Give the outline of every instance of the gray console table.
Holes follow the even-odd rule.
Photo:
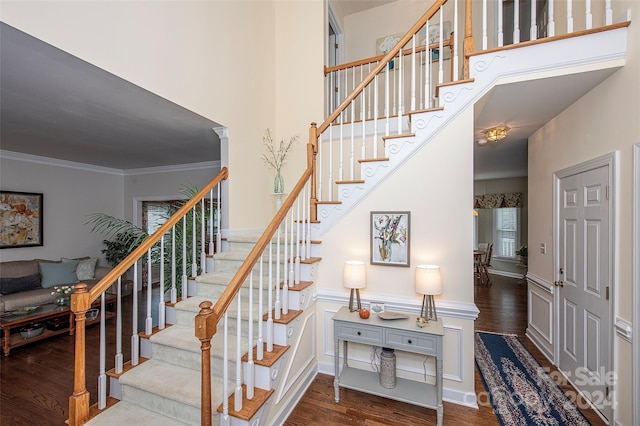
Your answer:
[[[360,319],[358,312],[350,312],[347,307],[343,307],[333,316],[335,352],[334,356],[335,368],[335,401],[339,402],[340,386],[437,410],[437,426],[443,425],[442,383],[443,367],[442,348],[443,328],[442,321],[430,321],[423,329],[416,326],[416,319],[413,315],[408,319],[383,320],[373,313],[369,319]],[[348,367],[348,342],[395,349],[395,350],[422,354],[436,358],[436,381],[435,385],[397,377],[395,389],[388,389],[381,386],[378,373],[371,371]],[[343,366],[341,373],[339,364],[340,352],[340,339],[344,343]]]

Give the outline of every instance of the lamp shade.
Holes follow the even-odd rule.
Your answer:
[[[343,283],[346,288],[356,289],[365,288],[366,284],[366,278],[365,267],[364,262],[351,260],[345,262],[344,268]]]
[[[440,267],[435,265],[419,265],[416,267],[415,288],[417,293],[425,295],[437,295],[442,293],[442,283],[440,271]]]

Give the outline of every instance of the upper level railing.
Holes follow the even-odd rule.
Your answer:
[[[123,277],[133,266],[132,321],[130,362],[134,366],[139,363],[138,292],[139,285],[138,268],[140,264],[146,262],[148,268],[146,302],[140,304],[144,321],[144,335],[151,335],[155,324],[159,330],[165,328],[165,273],[169,275],[166,288],[172,303],[176,303],[178,291],[183,299],[187,297],[187,278],[206,270],[206,254],[212,255],[215,247],[219,248],[221,238],[219,222],[215,236],[213,220],[206,219],[216,217],[220,222],[220,182],[228,178],[228,170],[224,167],[220,173],[199,191],[148,238],[92,288],[88,291],[84,283],[78,284],[71,298],[71,309],[75,315],[76,326],[75,333],[74,390],[69,400],[69,425],[80,425],[88,420],[90,396],[86,386],[86,368],[85,327],[87,310],[100,298],[100,367],[98,379],[98,409],[105,409],[107,382],[106,375],[105,320],[107,291],[115,282],[116,290],[116,340],[114,370],[118,374],[123,372],[124,358],[122,340],[123,331],[122,292]],[[151,269],[152,263],[159,263],[160,283],[157,316],[153,318],[152,295],[153,287]],[[176,255],[181,251],[182,265],[176,265]],[[177,288],[176,278],[180,278],[181,288]]]

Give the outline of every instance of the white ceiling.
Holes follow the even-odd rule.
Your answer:
[[[0,24],[0,149],[5,150],[118,169],[132,169],[204,162],[220,160],[219,138],[213,130],[218,124],[22,32],[4,23]]]

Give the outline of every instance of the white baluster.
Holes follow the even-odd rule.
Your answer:
[[[502,47],[504,43],[503,24],[503,4],[502,0],[497,2],[498,6],[498,47]]]
[[[487,48],[488,43],[487,32],[487,0],[483,0],[482,5],[482,50],[486,50]],[[440,8],[440,11],[442,15],[442,8]]]
[[[414,34],[412,38],[412,42],[411,65],[411,87],[410,85],[411,93],[411,111],[415,111],[416,107],[416,35]]]
[[[459,27],[458,18],[458,0],[454,0],[454,38],[453,43],[454,41],[453,52],[453,70],[454,68],[453,79],[454,81],[458,81],[459,77],[458,68],[459,64],[458,59],[458,41],[459,37],[458,36],[459,32],[458,25]],[[500,16],[499,20],[503,19]]]
[[[134,277],[133,281],[132,302],[132,325],[131,348],[131,365],[134,366],[138,365],[139,361],[139,347],[138,324],[138,260],[134,264]]]
[[[431,62],[431,53],[429,35],[429,21],[427,20],[425,27],[425,33],[426,31],[425,40],[425,96],[425,108],[428,109],[431,107],[431,91],[430,84]]]
[[[186,215],[182,219],[183,223],[183,227],[182,250],[182,273],[181,292],[181,296],[182,300],[187,300],[187,279],[188,279],[186,263],[187,261],[186,240],[187,236],[186,227]]]
[[[196,216],[196,207],[194,204],[192,211],[192,257],[191,272],[190,276],[195,277],[198,275],[197,256],[196,257],[197,251],[197,242],[196,225],[197,221]]]
[[[321,200],[326,199],[323,196],[323,159],[324,151],[323,146],[322,139],[321,135],[317,135],[317,151],[318,149],[317,158],[318,163],[317,174],[318,178],[317,182],[318,186],[317,193],[318,198]],[[331,141],[331,136],[332,124],[330,123],[328,127],[329,133],[329,141]]]
[[[306,220],[307,224],[306,229],[307,230],[306,237],[306,258],[309,259],[311,258],[311,224],[310,220],[311,214],[310,216],[311,202],[311,195],[310,182],[307,182],[307,196],[306,200],[307,210]]]
[[[295,261],[294,250],[295,246],[294,241],[294,236],[295,232],[294,231],[295,221],[293,207],[289,210],[291,229],[291,233],[289,263],[289,275],[288,273],[289,278],[288,287],[290,288],[295,285],[295,273],[294,269]],[[296,233],[296,239],[298,236]]]
[[[573,32],[573,23],[572,8],[573,4],[572,0],[567,0],[567,34]]]
[[[391,71],[389,68],[389,64],[387,64],[385,71],[385,105],[384,109],[385,119],[385,136],[389,136],[390,128],[390,110],[389,112],[390,104],[390,84],[389,80],[390,76],[389,75]],[[385,157],[386,155],[386,146],[385,148]]]
[[[548,16],[547,33],[547,37],[551,37],[555,36],[555,31],[554,10],[554,1],[556,0],[548,0]]]
[[[216,204],[217,216],[216,214],[218,220],[216,238],[216,247],[215,252],[219,252],[222,251],[221,240],[221,187],[221,183],[218,183],[217,188],[217,200]],[[215,260],[213,263],[215,269]]]
[[[531,1],[531,13],[530,34],[530,40],[536,40],[537,38],[537,5],[535,1]]]
[[[296,247],[295,268],[294,285],[300,284],[300,239],[301,235],[300,228],[300,196],[296,199],[297,209],[297,216],[296,235],[297,233],[296,240],[297,242]]]
[[[269,242],[268,271],[268,297],[267,338],[267,352],[273,352],[274,329],[272,309],[273,310],[272,298],[273,290],[272,260],[273,259],[272,252],[272,241]]]
[[[150,335],[152,334],[152,315],[151,311],[152,307],[152,266],[151,249],[149,249],[147,253],[147,295],[146,306],[147,314],[145,320],[145,334]]]
[[[355,100],[351,102],[351,109],[350,130],[351,138],[350,147],[349,168],[350,166],[349,172],[350,180],[354,180],[354,174],[355,160],[354,155],[355,133]],[[354,84],[355,86],[355,79]]]
[[[263,256],[261,253],[259,261],[259,281],[258,304],[258,336],[256,344],[256,359],[259,360],[263,359],[264,346],[263,331],[264,324],[263,315]]]
[[[105,294],[104,291],[101,295],[100,316],[100,344],[99,365],[98,388],[98,409],[104,409],[106,406],[106,402],[107,380],[105,364],[106,364],[106,329],[105,320],[106,314]]]
[[[248,331],[248,348],[247,373],[245,378],[247,389],[247,399],[251,400],[254,396],[255,380],[255,367],[253,353],[253,320],[254,322],[253,313],[253,269],[249,277],[249,286]]]
[[[371,94],[372,88],[370,84],[369,87],[369,92],[368,101],[368,112],[367,114],[368,118],[372,118],[372,98]],[[369,63],[368,66],[368,74],[372,73],[371,72],[371,63]]]
[[[165,300],[164,301],[165,293],[165,289],[164,285],[165,281],[165,259],[164,234],[160,240],[160,278],[159,297],[158,316],[159,314],[158,323],[158,328],[161,330],[165,328],[166,323]]]
[[[225,311],[223,318],[224,318],[223,323],[224,330],[223,333],[223,389],[222,393],[223,397],[223,403],[222,401],[223,409],[221,423],[228,425],[230,421],[229,416],[229,408],[228,399],[227,395],[229,395],[228,388],[229,377],[228,354],[228,311]]]
[[[513,24],[514,22],[513,37],[513,44],[518,44],[520,41],[520,32],[519,11],[519,1],[514,1]]]
[[[397,70],[398,77],[398,88],[397,95],[398,99],[397,122],[397,134],[403,134],[402,123],[402,117],[404,110],[404,100],[403,96],[404,90],[403,67],[403,62],[402,49],[400,49],[398,59],[398,72]]]
[[[237,300],[236,336],[236,357],[235,361],[236,365],[236,385],[234,395],[234,410],[238,411],[242,410],[243,403],[242,402],[242,365],[241,355],[242,357],[241,348],[242,327],[241,302],[241,292],[239,291],[236,296]],[[251,346],[248,351],[252,351]]]
[[[612,23],[612,4],[611,0],[605,0],[605,25],[611,25]]]
[[[116,314],[116,352],[114,362],[115,372],[119,374],[123,372],[123,364],[122,341],[122,296],[121,292],[122,276],[118,277],[117,286]]]
[[[586,0],[585,9],[586,7],[585,14],[585,28],[588,29],[592,29],[593,25],[593,18],[591,8],[591,0]]]
[[[171,290],[170,297],[171,303],[175,305],[177,302],[176,273],[177,275],[176,264],[176,252],[175,229],[175,224],[172,228],[171,254],[172,258],[171,259]]]
[[[342,181],[343,179],[343,125],[343,117],[342,119],[343,114],[341,114],[340,129],[339,151],[339,180]],[[333,188],[331,190],[333,193]],[[333,181],[332,184],[333,186]]]
[[[284,225],[284,237],[283,244],[284,242],[283,253],[283,267],[282,302],[282,312],[285,316],[288,312],[288,262],[288,223],[287,216],[286,214],[283,221]],[[278,282],[278,286],[280,285]]]
[[[330,124],[329,129],[329,135],[328,146],[329,150],[328,163],[328,176],[327,193],[325,199],[332,201],[333,199],[333,139],[333,128]]]
[[[305,241],[306,233],[306,226],[307,224],[305,219],[306,217],[306,204],[304,201],[306,198],[306,194],[307,188],[304,186],[301,193],[302,195],[301,200],[301,204],[302,214],[300,219],[302,220],[301,226],[303,231],[299,237],[301,240],[301,246],[300,250],[301,256],[301,260],[305,260],[307,252],[306,251],[306,239]]]
[[[280,267],[281,269],[280,260],[281,255],[280,250],[280,226],[279,224],[276,234],[276,272],[275,287],[276,299],[274,309],[275,319],[281,319],[281,309],[280,290],[279,286],[280,280]]]
[[[206,273],[206,256],[205,245],[206,241],[205,226],[205,212],[204,208],[205,204],[205,198],[202,198],[200,202],[201,206],[200,224],[201,232],[201,245],[200,266],[202,274]]]
[[[210,191],[209,214],[209,222],[208,220],[209,227],[209,248],[208,253],[211,257],[214,253],[214,239],[213,241],[214,235],[214,220],[215,216],[214,211],[215,211],[213,194],[213,187]],[[211,270],[207,272],[212,272]]]
[[[439,39],[438,71],[439,72],[438,77],[438,83],[441,84],[444,82],[443,65],[443,56],[444,58],[443,43],[444,33],[443,28],[444,24],[443,23],[443,19],[442,6],[440,9],[440,19],[439,24],[440,22],[439,33]]]
[[[378,90],[378,74],[376,74],[374,78],[374,98],[373,102],[374,104],[373,127],[373,137],[372,141],[373,145],[373,158],[377,158],[378,144],[378,134],[377,121],[379,113],[378,110],[379,95]],[[361,179],[362,177],[362,171],[361,173]]]

